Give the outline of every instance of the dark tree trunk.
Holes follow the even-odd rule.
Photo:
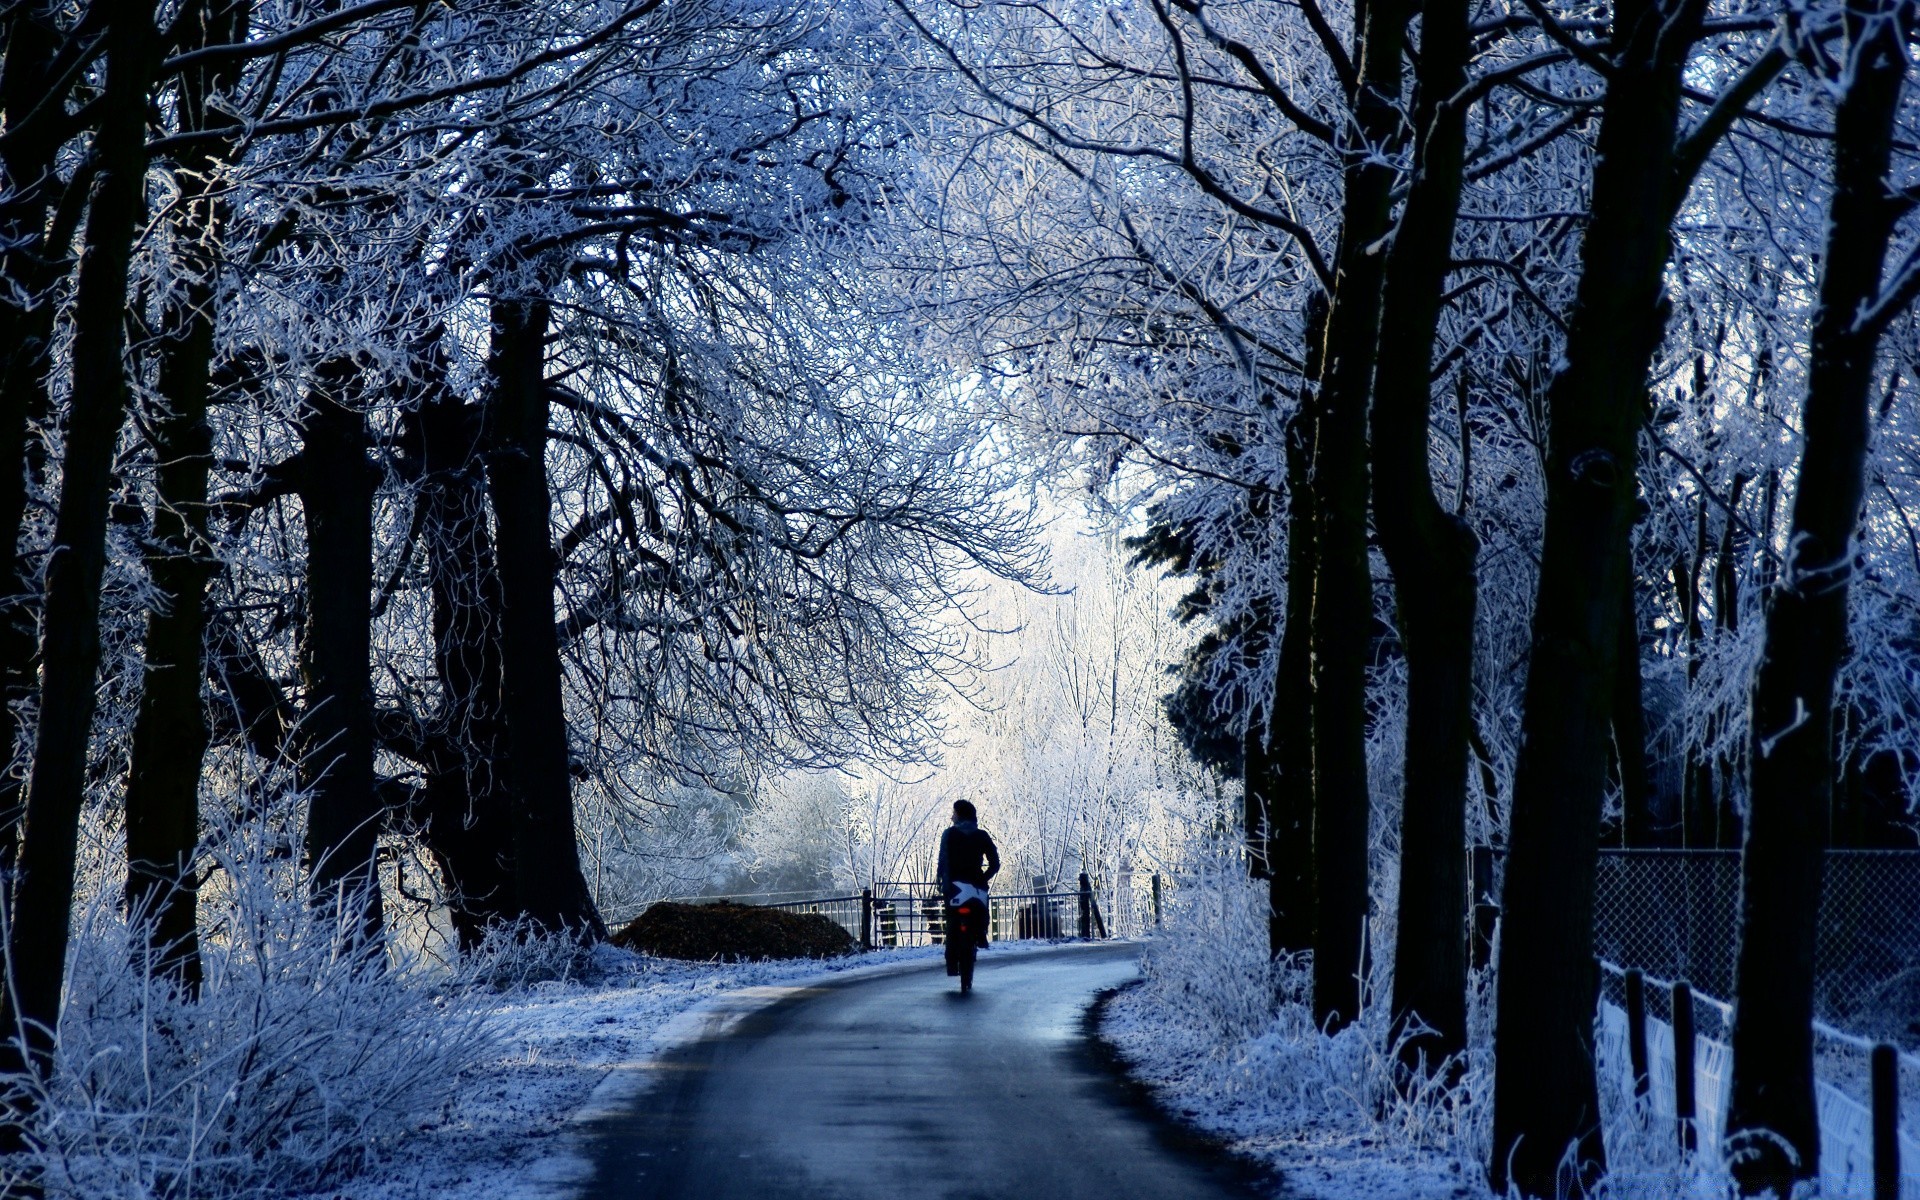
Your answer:
[[[146,564],[158,602],[147,615],[142,692],[134,726],[125,804],[128,865],[126,893],[130,911],[146,921],[147,958],[153,967],[191,994],[197,994],[201,975],[197,938],[196,887],[192,863],[199,832],[198,787],[209,734],[203,705],[205,592],[213,563],[208,554],[206,492],[211,459],[211,438],[205,411],[213,329],[207,308],[211,290],[194,284],[169,317],[179,322],[161,350],[159,385],[169,409],[152,417],[158,500]]]
[[[1611,726],[1622,791],[1622,841],[1626,847],[1647,847],[1655,844],[1647,753],[1640,636],[1634,590],[1634,573],[1629,569],[1622,593],[1617,670],[1613,697]]]
[[[202,693],[205,671],[205,594],[215,563],[209,554],[207,492],[213,442],[207,417],[214,330],[214,277],[224,206],[210,194],[220,152],[210,147],[176,163],[175,176],[180,193],[173,212],[182,282],[164,314],[158,382],[164,408],[149,420],[155,458],[157,503],[146,565],[159,602],[148,612],[143,687],[133,733],[126,798],[128,908],[148,921],[146,960],[188,994],[197,996],[202,975],[196,929],[197,882],[191,865],[199,834],[198,787],[209,736]],[[224,44],[238,40],[246,20],[242,5],[216,2],[191,8],[187,45]],[[182,77],[177,101],[183,129],[209,129],[207,102],[227,81],[203,70],[190,70]]]
[[[1469,44],[1467,0],[1430,0],[1423,6],[1416,86],[1414,174],[1386,268],[1371,419],[1374,520],[1394,582],[1408,675],[1400,871],[1393,1004],[1397,1030],[1429,1029],[1402,1043],[1405,1065],[1431,1067],[1465,1048],[1467,967],[1465,814],[1476,592],[1477,540],[1463,520],[1443,508],[1433,488],[1429,452],[1434,350],[1461,191],[1465,133],[1464,105],[1451,99],[1464,87]]]
[[[372,503],[377,482],[364,415],[345,402],[357,389],[357,365],[338,358],[323,364],[306,403],[300,467],[300,493],[306,528],[306,622],[299,651],[304,700],[297,732],[300,784],[310,798],[306,842],[313,895],[323,904],[338,904],[344,919],[360,918],[360,933],[370,946],[380,936],[383,918],[375,864],[382,813],[375,789],[370,642],[372,579]]]
[[[516,802],[515,874],[517,891],[526,916],[545,929],[603,938],[604,928],[580,869],[571,796],[570,754],[562,698],[562,671],[555,622],[555,564],[549,523],[550,503],[545,463],[549,401],[543,368],[549,312],[543,300],[496,300],[492,309],[491,394],[488,403],[487,469],[494,509],[503,601],[501,624],[505,716],[512,750],[510,776]]]
[[[1833,192],[1802,420],[1804,439],[1785,567],[1768,603],[1763,657],[1754,688],[1750,742],[1751,804],[1743,854],[1729,1134],[1742,1191],[1788,1193],[1795,1181],[1819,1177],[1812,1050],[1814,957],[1827,817],[1835,770],[1831,738],[1834,678],[1846,649],[1848,598],[1869,431],[1869,392],[1881,326],[1861,318],[1879,297],[1882,268],[1898,207],[1886,190],[1894,123],[1907,64],[1905,50],[1912,10],[1906,3],[1851,0],[1847,12],[1849,82],[1835,113]]]
[[[1314,513],[1310,477],[1313,417],[1304,404],[1285,430],[1289,493],[1287,590],[1269,731],[1274,776],[1269,800],[1269,953],[1294,955],[1308,952],[1313,946],[1313,834],[1311,708],[1312,670],[1310,656],[1311,617],[1314,582]],[[1324,301],[1317,310],[1324,319]],[[1322,323],[1310,320],[1310,330]]]
[[[422,836],[440,869],[452,919],[463,951],[476,949],[490,927],[521,916],[514,875],[514,808],[506,772],[510,751],[504,713],[500,648],[501,586],[489,534],[479,442],[479,410],[445,394],[424,404],[418,413],[424,469],[417,502],[423,506],[422,536],[432,596],[436,665],[442,688],[442,707],[432,723],[442,749],[428,769],[422,808]]]
[[[1403,0],[1375,0],[1361,8],[1358,36],[1360,78],[1353,102],[1355,144],[1346,147],[1343,220],[1335,290],[1329,310],[1313,461],[1317,556],[1312,616],[1315,928],[1313,1005],[1316,1024],[1333,1031],[1356,1019],[1360,1010],[1368,914],[1368,839],[1370,803],[1365,756],[1367,666],[1374,621],[1368,542],[1367,413],[1379,327],[1382,255],[1369,250],[1387,233],[1394,172],[1379,152],[1397,138],[1407,6]]]
[[[97,164],[73,304],[72,386],[53,548],[48,562],[39,714],[31,760],[9,945],[12,988],[5,995],[5,1031],[24,1028],[31,1064],[45,1072],[59,1010],[69,935],[77,837],[86,784],[86,762],[100,655],[99,607],[114,454],[128,403],[125,315],[132,243],[145,208],[145,106],[156,40],[149,7],[124,1],[113,5],[107,18],[107,76],[93,156]]]
[[[1623,0],[1613,13],[1613,71],[1597,141],[1589,223],[1561,369],[1550,384],[1545,531],[1504,884],[1497,1003],[1494,1133],[1489,1169],[1495,1190],[1550,1197],[1605,1170],[1593,1052],[1593,901],[1623,596],[1631,571],[1630,536],[1636,513],[1635,461],[1650,362],[1661,333],[1661,290],[1673,208],[1682,65],[1699,29],[1703,0]],[[1568,1150],[1576,1181],[1561,1178]]]
[[[24,793],[24,770],[14,767],[29,731],[19,717],[20,707],[34,689],[38,643],[35,617],[36,585],[18,551],[25,508],[29,421],[43,417],[48,409],[47,379],[55,309],[49,293],[68,268],[67,230],[48,230],[64,191],[54,169],[61,140],[52,120],[65,106],[49,102],[61,41],[54,4],[30,3],[15,7],[4,17],[5,53],[0,59],[0,102],[7,121],[7,137],[0,144],[0,167],[7,183],[0,198],[0,274],[12,285],[0,294],[0,754],[7,764],[0,774],[0,870],[10,870],[17,852]],[[38,106],[37,116],[21,120]]]

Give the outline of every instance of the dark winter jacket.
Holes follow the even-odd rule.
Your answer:
[[[938,863],[938,877],[942,887],[954,882],[965,882],[984,889],[1000,868],[1000,859],[993,840],[971,820],[953,823],[942,835]]]

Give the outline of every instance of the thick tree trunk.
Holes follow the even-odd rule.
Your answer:
[[[1311,709],[1312,667],[1310,656],[1311,618],[1314,583],[1314,510],[1310,481],[1313,417],[1304,407],[1288,423],[1285,433],[1289,493],[1287,590],[1268,736],[1274,772],[1267,808],[1269,813],[1269,947],[1271,955],[1297,955],[1311,950],[1313,943],[1313,831]],[[1324,317],[1324,301],[1317,311]],[[1309,322],[1310,330],[1322,322]]]
[[[1913,9],[1905,2],[1853,0],[1848,4],[1849,82],[1835,115],[1833,192],[1802,420],[1804,439],[1786,563],[1768,606],[1763,657],[1754,689],[1750,740],[1751,804],[1743,854],[1729,1134],[1735,1174],[1744,1192],[1788,1193],[1795,1181],[1818,1178],[1819,1142],[1815,1104],[1812,1043],[1814,957],[1827,817],[1835,770],[1831,737],[1834,678],[1846,649],[1848,598],[1869,431],[1869,392],[1880,328],[1861,319],[1878,298],[1883,264],[1898,207],[1886,190],[1894,122],[1907,65],[1905,50]]]
[[[500,649],[501,587],[489,534],[480,456],[478,409],[461,404],[456,396],[441,396],[423,405],[418,414],[424,470],[417,502],[423,506],[422,536],[432,596],[436,665],[443,692],[442,707],[432,723],[443,752],[427,771],[421,833],[440,870],[462,950],[476,949],[490,927],[522,916],[514,876],[514,808],[506,772],[511,753],[504,713]]]
[[[1467,974],[1465,813],[1476,592],[1477,539],[1462,520],[1442,507],[1434,491],[1429,457],[1433,354],[1461,193],[1465,132],[1464,106],[1451,100],[1464,85],[1468,53],[1467,0],[1427,0],[1422,12],[1414,133],[1418,140],[1413,177],[1386,271],[1371,419],[1375,526],[1395,584],[1408,676],[1400,871],[1393,1005],[1396,1028],[1431,1030],[1402,1043],[1405,1065],[1430,1067],[1465,1048]]]
[[[501,626],[505,713],[512,750],[510,776],[516,799],[515,873],[519,899],[528,917],[545,929],[602,938],[605,931],[580,869],[571,796],[570,756],[562,697],[562,672],[555,623],[555,565],[549,524],[550,502],[545,463],[548,411],[544,358],[549,312],[544,300],[495,300],[492,315],[492,393],[489,397],[487,467],[494,509],[503,603]]]
[[[211,147],[178,161],[174,174],[180,194],[173,211],[181,282],[164,315],[158,383],[164,409],[149,420],[156,462],[157,505],[146,565],[159,602],[149,612],[145,642],[143,687],[133,733],[126,798],[128,908],[148,921],[146,960],[190,995],[198,995],[201,971],[197,934],[197,882],[191,865],[199,833],[198,787],[209,734],[202,694],[205,671],[205,591],[216,562],[209,556],[207,491],[213,444],[207,415],[214,332],[214,279],[224,206],[210,194],[220,152]],[[187,45],[225,44],[238,40],[245,25],[245,6],[218,0],[191,8]],[[203,70],[189,70],[181,79],[177,102],[183,129],[210,129],[207,102],[227,81]]]
[[[1605,1170],[1593,1052],[1594,972],[1592,926],[1595,874],[1624,589],[1631,569],[1630,534],[1636,513],[1635,460],[1650,361],[1661,333],[1661,284],[1669,247],[1682,64],[1698,32],[1703,0],[1626,0],[1614,10],[1613,74],[1598,135],[1589,223],[1561,369],[1550,385],[1545,533],[1504,883],[1497,1002],[1494,1134],[1489,1171],[1496,1190],[1543,1198]],[[1574,1180],[1563,1180],[1561,1166],[1571,1149]]]
[[[1381,151],[1397,137],[1405,29],[1410,13],[1404,0],[1375,0],[1361,8],[1358,36],[1360,79],[1353,101],[1355,143],[1348,147],[1338,273],[1328,318],[1313,460],[1317,558],[1312,616],[1315,930],[1313,1008],[1317,1025],[1335,1031],[1360,1014],[1369,910],[1368,845],[1370,802],[1365,756],[1367,666],[1374,618],[1368,547],[1367,413],[1379,327],[1382,256],[1373,248],[1388,229],[1394,172]]]
[[[43,417],[48,407],[47,379],[55,309],[49,293],[68,268],[67,232],[48,227],[64,188],[54,170],[61,140],[50,119],[64,106],[45,103],[56,83],[50,76],[61,41],[54,4],[32,3],[17,6],[4,17],[5,55],[0,57],[0,104],[6,116],[7,136],[0,144],[0,275],[11,283],[0,295],[0,753],[7,765],[0,772],[0,870],[10,870],[17,853],[24,794],[24,770],[14,768],[14,757],[24,752],[28,728],[19,718],[20,707],[33,690],[38,642],[34,610],[38,591],[18,551],[25,510],[29,421]],[[35,120],[20,120],[37,106],[41,111]]]
[[[69,936],[78,826],[85,793],[87,752],[100,656],[99,606],[114,453],[127,407],[125,311],[132,244],[145,207],[146,99],[156,41],[149,7],[127,0],[113,5],[107,17],[107,76],[94,152],[97,164],[73,304],[72,386],[53,548],[48,561],[39,715],[27,784],[26,812],[8,941],[13,984],[5,996],[5,1031],[24,1029],[29,1059],[38,1071],[47,1069],[59,1008]]]
[[[125,804],[128,865],[126,888],[129,911],[145,919],[148,963],[191,995],[198,992],[201,974],[197,937],[197,889],[192,864],[199,833],[198,786],[209,735],[202,695],[204,676],[205,591],[213,565],[208,549],[206,493],[211,460],[211,434],[205,417],[212,346],[211,289],[195,281],[168,319],[177,322],[161,352],[159,383],[169,409],[152,418],[158,500],[146,562],[158,603],[149,610],[145,640],[143,688],[134,726]]]
[[[372,580],[372,506],[376,481],[364,415],[344,402],[356,388],[357,365],[338,358],[322,365],[310,394],[303,424],[300,489],[306,529],[306,622],[299,650],[304,699],[297,735],[300,784],[310,799],[306,840],[312,893],[323,904],[338,904],[344,918],[360,918],[360,933],[370,945],[380,936],[383,920],[376,870],[376,853],[382,813],[375,791],[370,643]]]

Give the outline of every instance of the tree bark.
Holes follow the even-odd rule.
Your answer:
[[[1623,594],[1631,571],[1630,536],[1636,513],[1635,461],[1649,366],[1662,329],[1661,289],[1673,209],[1682,66],[1700,27],[1703,0],[1623,0],[1613,14],[1612,71],[1596,147],[1590,219],[1561,368],[1550,385],[1546,517],[1503,896],[1497,1004],[1494,1132],[1489,1169],[1494,1188],[1539,1198],[1590,1182],[1605,1170],[1593,1052],[1593,901]],[[1568,1151],[1573,1180],[1560,1177]]]
[[[424,471],[417,500],[424,508],[422,531],[432,600],[436,667],[442,689],[442,706],[431,724],[444,749],[427,771],[421,833],[441,872],[451,915],[463,951],[476,950],[490,928],[522,916],[514,876],[514,808],[506,774],[511,755],[503,705],[499,622],[504,604],[488,526],[480,454],[478,410],[447,394],[431,398],[417,413]]]
[[[1278,764],[1271,743],[1273,719],[1270,712],[1266,720],[1258,720],[1250,713],[1247,728],[1242,738],[1243,836],[1249,877],[1254,880],[1269,880],[1271,873],[1268,855],[1272,844],[1270,798],[1279,786]]]
[[[207,417],[214,334],[214,281],[225,206],[211,194],[221,151],[210,146],[176,162],[174,174],[179,193],[174,211],[181,283],[164,314],[158,382],[164,408],[149,420],[155,458],[157,503],[146,565],[158,601],[149,613],[145,640],[143,688],[133,731],[126,799],[128,912],[144,916],[147,935],[145,961],[190,996],[197,996],[202,977],[197,932],[197,884],[192,865],[199,834],[198,788],[209,734],[202,694],[205,676],[206,588],[216,566],[208,542],[207,492],[213,441]],[[246,23],[245,5],[217,0],[190,8],[187,46],[237,42]],[[226,87],[225,78],[203,69],[189,69],[181,78],[177,101],[182,129],[210,129],[207,101]]]
[[[1352,102],[1355,144],[1346,147],[1342,230],[1336,284],[1329,311],[1316,428],[1312,479],[1316,514],[1316,573],[1312,611],[1315,936],[1313,1002],[1316,1024],[1331,1032],[1354,1020],[1360,1013],[1368,921],[1368,835],[1371,804],[1365,758],[1367,664],[1373,629],[1373,601],[1368,549],[1367,413],[1379,327],[1382,257],[1373,247],[1387,233],[1394,172],[1380,152],[1397,138],[1405,28],[1410,13],[1405,0],[1373,0],[1358,12],[1359,83]]]
[[[516,888],[527,916],[541,928],[603,938],[604,928],[580,869],[571,796],[570,756],[562,695],[562,671],[555,622],[555,564],[549,524],[550,502],[545,462],[548,412],[544,359],[549,312],[544,299],[499,299],[492,306],[491,390],[487,415],[487,468],[494,509],[503,603],[501,624],[506,722],[512,750],[510,776],[516,799]]]
[[[97,163],[73,303],[72,385],[53,546],[47,568],[40,705],[27,785],[26,811],[8,940],[13,984],[5,998],[5,1030],[23,1032],[28,1064],[43,1074],[51,1065],[52,1035],[58,1018],[69,935],[78,827],[86,788],[86,761],[100,655],[99,605],[114,454],[128,402],[125,314],[132,245],[145,208],[145,108],[156,43],[150,7],[122,0],[107,13],[106,82],[93,155]]]
[[[1310,482],[1313,418],[1303,398],[1303,408],[1288,422],[1285,434],[1289,492],[1287,589],[1269,733],[1274,772],[1269,800],[1269,948],[1272,956],[1304,954],[1313,947],[1313,836],[1311,611],[1314,586],[1314,507]],[[1309,328],[1323,327],[1325,308],[1323,299]]]
[[[358,920],[358,934],[368,946],[377,943],[384,923],[375,860],[382,812],[375,790],[371,672],[372,506],[376,482],[364,415],[344,402],[355,392],[358,367],[348,359],[333,359],[320,367],[304,413],[299,490],[307,528],[306,621],[299,649],[304,701],[296,733],[300,784],[309,801],[306,847],[312,893],[321,905],[334,905],[343,921]]]
[[[1819,1146],[1813,1075],[1813,975],[1827,815],[1833,784],[1833,686],[1846,646],[1848,599],[1870,424],[1870,390],[1881,326],[1863,318],[1879,297],[1882,269],[1898,208],[1887,187],[1894,123],[1907,65],[1905,47],[1913,11],[1905,2],[1850,0],[1846,14],[1849,82],[1834,114],[1834,185],[1802,418],[1804,438],[1785,567],[1768,605],[1763,656],[1754,688],[1750,740],[1751,802],[1743,852],[1729,1133],[1733,1171],[1743,1192],[1788,1194],[1795,1181],[1818,1178]]]
[[[66,234],[54,216],[65,190],[54,170],[62,139],[53,119],[65,106],[50,102],[61,39],[55,4],[18,4],[5,17],[6,51],[0,59],[0,102],[7,120],[7,137],[0,144],[0,168],[7,182],[0,200],[0,274],[13,284],[0,295],[0,750],[9,765],[0,775],[0,869],[11,870],[17,853],[24,794],[24,773],[12,766],[31,730],[20,718],[20,707],[33,690],[38,642],[34,611],[38,590],[18,552],[25,511],[29,421],[46,415],[55,305],[50,293],[70,265]]]
[[[1430,1068],[1465,1048],[1467,966],[1465,813],[1476,593],[1477,539],[1464,521],[1443,507],[1434,491],[1429,454],[1433,357],[1461,192],[1465,134],[1464,105],[1452,99],[1464,87],[1469,46],[1467,0],[1427,0],[1422,15],[1414,116],[1417,145],[1412,182],[1385,270],[1378,365],[1371,412],[1374,520],[1395,585],[1408,678],[1393,1014],[1397,1031],[1430,1030],[1402,1041],[1403,1062],[1411,1069]]]

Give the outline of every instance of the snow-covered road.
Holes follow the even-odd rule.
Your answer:
[[[1137,945],[1106,944],[982,958],[975,994],[962,998],[935,963],[919,969],[808,986],[670,1053],[658,1065],[656,1085],[592,1122],[584,1148],[594,1161],[589,1200],[698,1197],[702,1200],[889,1197],[946,1198],[1046,1196],[1049,1200],[1249,1196],[1237,1166],[1192,1151],[1137,1103],[1092,1054],[1083,1033],[1084,1015],[1097,993],[1136,976]]]

